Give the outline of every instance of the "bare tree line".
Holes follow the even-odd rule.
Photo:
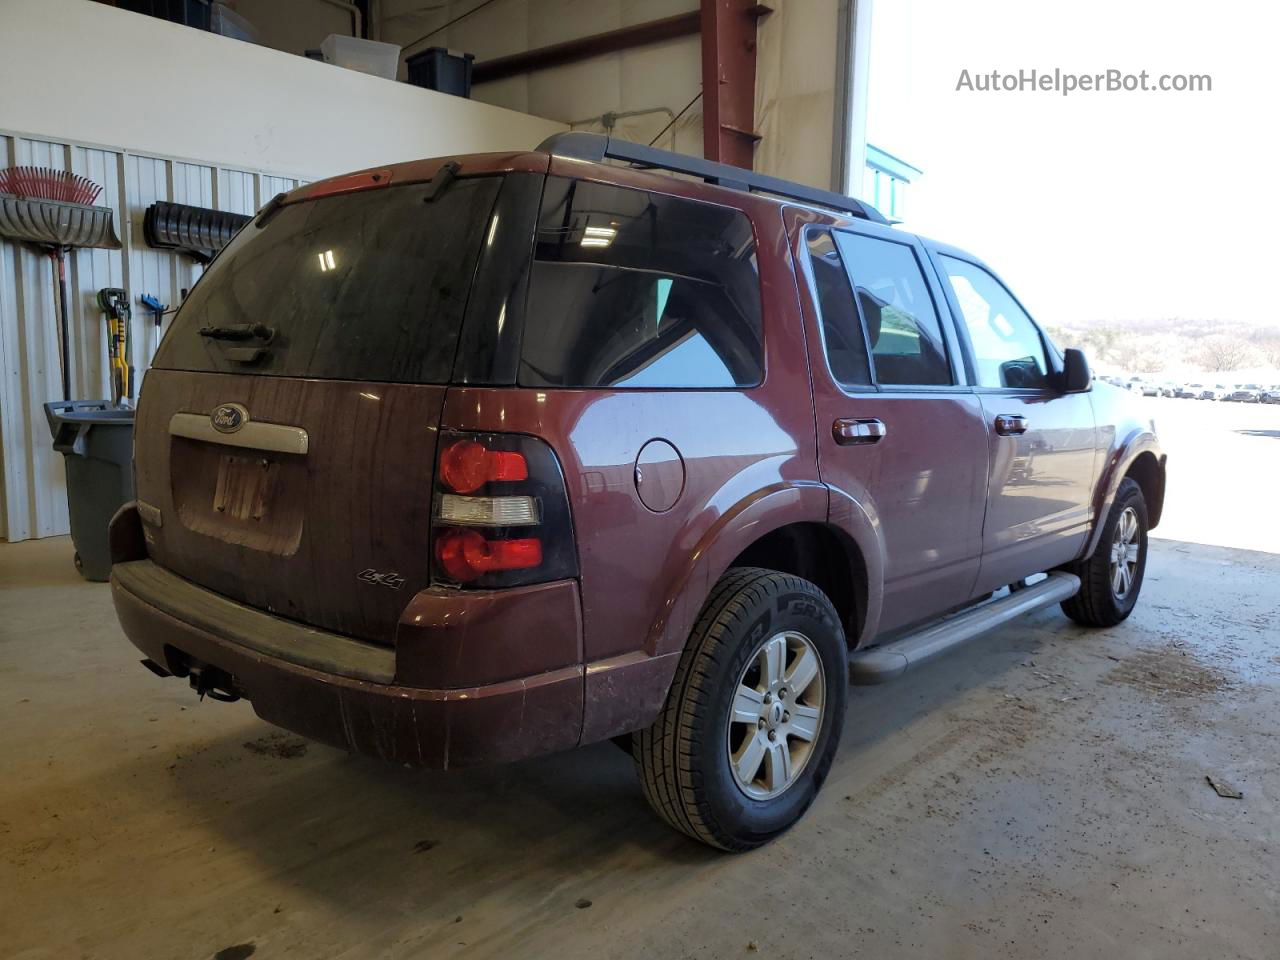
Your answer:
[[[1260,367],[1280,368],[1280,327],[1264,327],[1242,330],[1215,322],[1172,320],[1123,324],[1102,322],[1086,326],[1050,328],[1050,334],[1059,346],[1083,348],[1096,368],[1109,368],[1140,374],[1157,374],[1169,369],[1193,367],[1213,374]]]

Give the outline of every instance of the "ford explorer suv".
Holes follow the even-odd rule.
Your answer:
[[[144,381],[135,433],[136,498],[112,522],[112,592],[122,627],[155,674],[186,678],[201,696],[248,700],[261,719],[316,740],[399,763],[448,768],[526,758],[614,738],[632,753],[645,796],[669,825],[721,850],[757,848],[798,821],[827,778],[843,728],[850,683],[881,683],[993,626],[1054,603],[1081,625],[1114,626],[1133,611],[1163,499],[1165,463],[1152,423],[1127,392],[1092,380],[1082,353],[1057,349],[996,273],[970,253],[898,230],[862,202],[746,171],[576,132],[551,138],[535,151],[410,162],[305,185],[270,202],[217,257],[183,303]]]

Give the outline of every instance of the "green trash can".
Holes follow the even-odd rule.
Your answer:
[[[107,527],[118,508],[133,498],[132,445],[134,410],[103,401],[59,401],[44,404],[53,440],[53,447],[65,457],[70,525],[77,569],[89,581],[105,581],[109,579],[111,563]]]

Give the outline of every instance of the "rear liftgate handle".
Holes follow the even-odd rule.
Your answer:
[[[1019,415],[1002,415],[995,417],[994,425],[996,433],[1002,436],[1014,436],[1024,434],[1028,428],[1028,423],[1026,417]]]
[[[834,439],[838,445],[865,445],[877,443],[887,434],[887,428],[883,422],[876,418],[860,419],[842,418],[834,421],[832,428]]]

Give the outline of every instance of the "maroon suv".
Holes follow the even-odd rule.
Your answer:
[[[1092,381],[1079,351],[1058,351],[991,270],[969,254],[899,231],[858,201],[743,171],[590,135],[567,134],[532,152],[413,162],[314,183],[272,200],[216,259],[181,308],[146,378],[136,422],[136,498],[112,522],[113,592],[122,627],[153,669],[220,699],[248,698],[262,719],[316,739],[397,762],[445,767],[513,760],[616,737],[630,748],[648,800],[671,825],[721,849],[761,845],[799,819],[827,775],[843,725],[848,682],[878,682],[999,622],[1055,601],[1082,624],[1115,625],[1133,609],[1163,498],[1164,462],[1150,421],[1134,415],[1121,391]]]

